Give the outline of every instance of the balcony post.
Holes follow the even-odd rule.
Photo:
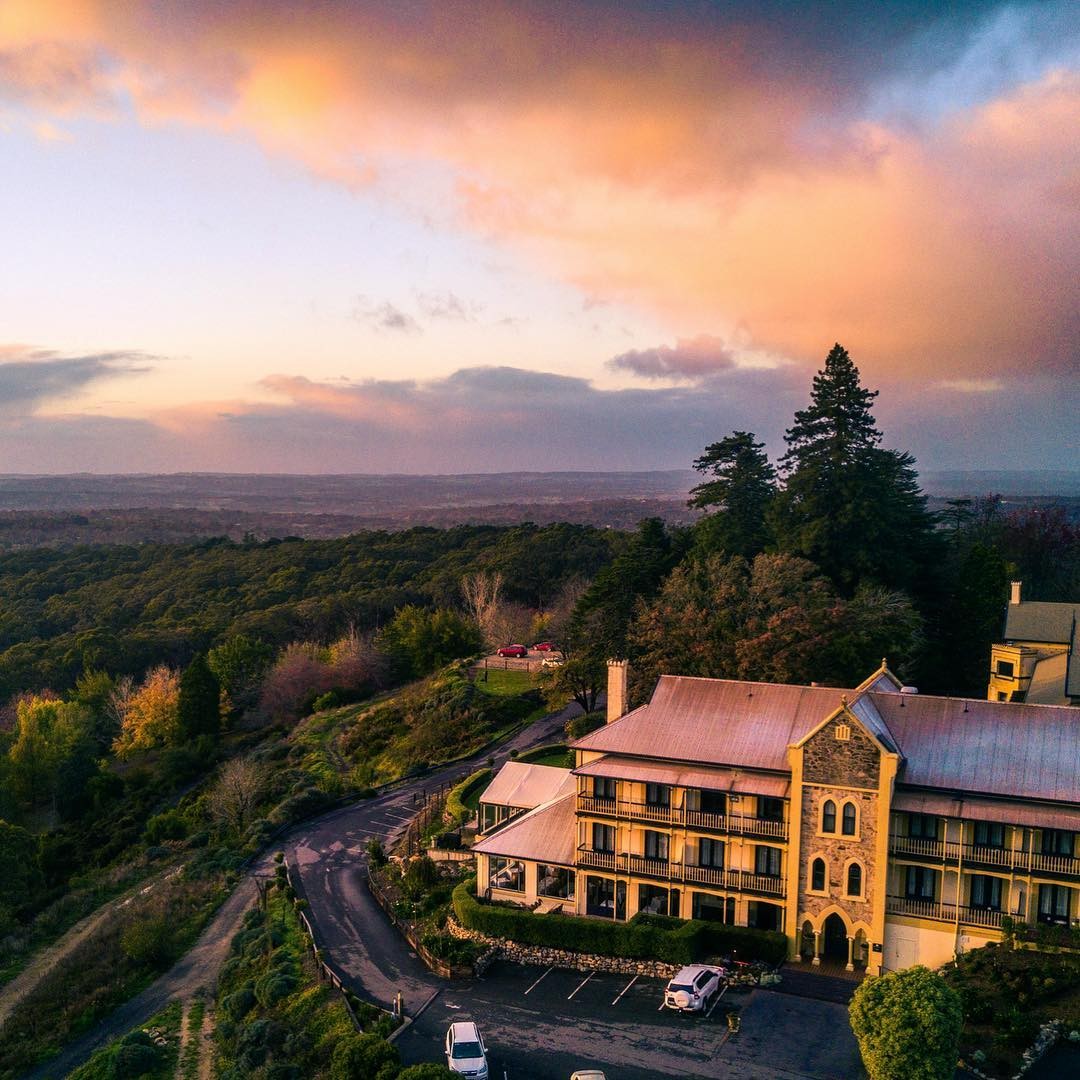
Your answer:
[[[847,936],[847,946],[848,950],[847,963],[845,969],[846,971],[850,972],[854,971],[853,958],[853,954],[854,938],[851,936]]]
[[[815,966],[819,966],[821,962],[821,958],[820,939],[821,935],[820,931],[816,930],[814,932],[814,955],[811,963]]]

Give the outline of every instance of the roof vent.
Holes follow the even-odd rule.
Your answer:
[[[907,685],[900,688],[900,693],[906,695],[914,695],[918,694],[918,687]]]

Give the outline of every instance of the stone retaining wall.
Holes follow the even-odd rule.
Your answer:
[[[488,946],[493,950],[484,957],[485,967],[498,956],[511,962],[589,972],[593,971],[669,979],[677,973],[679,966],[658,961],[601,956],[539,946],[531,946],[489,936],[463,927],[451,917],[445,927],[447,934]]]

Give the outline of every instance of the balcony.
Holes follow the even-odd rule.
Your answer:
[[[952,923],[956,923],[958,915],[960,924],[991,928],[1000,928],[1006,912],[994,909],[960,906],[950,903],[943,903],[936,900],[898,896],[887,896],[886,910],[888,914],[899,914],[931,919]]]
[[[785,882],[784,878],[755,874],[738,870],[728,870],[727,875],[726,888],[738,891],[758,893],[766,895],[783,897],[786,893]]]
[[[650,877],[667,881],[682,881],[682,864],[635,854],[624,854],[619,856],[620,868],[633,875]]]
[[[578,848],[577,865],[581,866],[614,871],[616,864],[615,852],[599,851],[587,848]]]
[[[991,867],[999,870],[1031,872],[1076,878],[1080,877],[1080,858],[1068,855],[1045,854],[1006,847],[995,847],[896,835],[890,835],[889,844],[891,854],[905,857],[930,860],[950,864],[958,864],[962,861],[964,867]]]
[[[582,813],[655,823],[685,826],[708,831],[786,841],[789,834],[788,823],[746,815],[724,814],[686,809],[682,806],[642,803],[625,800],[601,799],[579,793],[577,801],[578,812]]]
[[[685,865],[684,870],[684,880],[689,883],[694,883],[724,887],[726,883],[725,871],[720,867]]]

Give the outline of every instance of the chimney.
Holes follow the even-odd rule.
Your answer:
[[[611,723],[626,714],[627,708],[628,664],[626,660],[613,660],[608,661],[607,705],[606,722]]]
[[[1011,588],[1010,605],[1017,605],[1021,603],[1021,591],[1022,581],[1011,581]]]

